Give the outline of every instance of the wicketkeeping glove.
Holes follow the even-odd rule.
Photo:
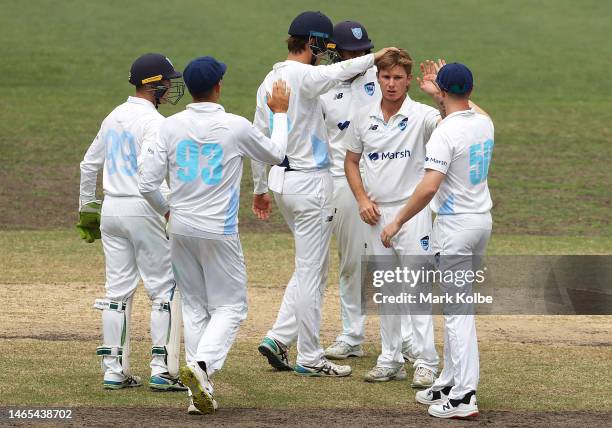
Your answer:
[[[91,201],[81,206],[79,213],[79,221],[76,226],[82,239],[89,243],[93,243],[97,239],[101,239],[100,224],[100,219],[101,201]]]

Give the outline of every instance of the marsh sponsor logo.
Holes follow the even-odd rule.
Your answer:
[[[438,165],[445,166],[448,164],[446,161],[435,159],[437,158],[430,157],[426,157],[425,160],[426,162],[430,162]]]
[[[381,153],[374,152],[367,154],[368,158],[373,161],[379,160],[398,159],[410,158],[411,154],[410,150],[402,150],[404,151],[388,152],[379,152]]]

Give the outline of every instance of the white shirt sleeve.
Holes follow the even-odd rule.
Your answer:
[[[82,162],[80,164],[81,175],[80,178],[80,192],[79,201],[81,206],[96,199],[96,186],[98,171],[103,168],[106,154],[104,141],[100,130],[87,151]]]
[[[343,61],[334,64],[328,65],[310,66],[303,77],[300,89],[301,94],[309,98],[313,98],[327,92],[331,89],[338,83],[344,80],[347,80],[365,71],[374,65],[374,54],[370,54],[360,57]]]
[[[163,117],[157,117],[144,124],[142,132],[142,140],[141,150],[138,159],[138,166],[142,164],[144,157],[148,154],[152,154],[156,147],[159,136],[159,131],[164,119]],[[165,198],[169,198],[170,191],[169,187],[165,179],[160,185],[160,190]]]
[[[354,120],[350,127],[349,125],[350,138],[347,139],[346,145],[346,149],[354,153],[363,153],[363,143],[361,139],[361,134],[358,120]]]
[[[446,135],[438,130],[436,133],[435,131],[426,146],[426,155],[424,167],[426,169],[432,169],[446,174],[450,165],[454,153],[454,149],[452,146],[450,141]]]
[[[258,91],[256,108],[253,125],[263,134],[268,137],[270,136],[270,131],[267,117],[269,113],[266,109],[265,100],[265,92],[262,84]],[[267,178],[267,171],[266,164],[252,158],[251,167],[254,186],[254,194],[260,194],[267,193],[268,189]]]
[[[141,162],[139,162],[138,181],[138,188],[141,194],[159,214],[164,215],[169,211],[169,205],[161,190],[162,185],[167,174],[167,160],[168,152],[166,143],[167,135],[163,123],[159,128],[158,138],[156,138],[154,147],[149,146],[145,149],[144,143],[141,152]]]
[[[286,153],[287,145],[287,115],[284,113],[276,113],[273,117],[274,125],[271,137],[269,138],[258,129],[243,118],[238,118],[239,125],[235,128],[231,128],[238,143],[238,150],[242,155],[265,164],[277,164],[283,161]]]

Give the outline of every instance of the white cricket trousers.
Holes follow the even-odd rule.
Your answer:
[[[319,365],[323,358],[323,350],[320,345],[319,340],[322,301],[328,274],[329,247],[332,229],[333,211],[331,201],[333,184],[331,174],[326,170],[312,172],[290,171],[285,173],[282,193],[274,193],[276,202],[288,226],[293,234],[295,242],[295,271],[286,288],[282,303],[275,324],[266,335],[286,345],[291,345],[297,338],[297,365]]]
[[[334,209],[333,232],[336,238],[339,261],[339,288],[342,323],[342,332],[335,340],[343,341],[353,346],[363,344],[365,333],[365,315],[362,311],[361,300],[361,258],[365,253],[365,231],[366,225],[360,218],[358,205],[345,176],[333,177],[333,196],[332,201]]]
[[[402,352],[402,342],[411,342],[413,356],[417,357],[413,367],[425,367],[436,373],[438,368],[439,360],[434,341],[433,317],[429,315],[417,315],[413,314],[399,315],[386,315],[380,314],[381,352],[378,358],[377,365],[384,367],[396,368],[404,365],[404,360]],[[381,216],[376,226],[367,226],[368,236],[368,255],[383,256],[396,256],[398,260],[398,267],[402,262],[401,257],[409,255],[426,256],[431,254],[429,246],[431,235],[431,210],[427,207],[406,223],[392,240],[392,248],[385,248],[381,241],[381,233],[385,226],[393,221],[403,206],[404,202],[389,204],[378,204]]]
[[[206,363],[209,376],[221,369],[235,339],[241,322],[247,317],[246,271],[242,249],[238,234],[228,235],[219,235],[219,239],[210,239],[171,233],[171,255],[178,287],[182,297],[182,310],[183,316],[186,358],[187,364],[202,361]]]
[[[142,276],[146,292],[152,303],[150,327],[153,347],[165,347],[172,317],[166,304],[171,300],[175,285],[170,258],[169,243],[165,235],[163,218],[158,215],[153,216],[101,216],[101,233],[106,265],[106,299],[117,302],[128,302],[134,293]],[[129,357],[129,315],[121,311],[111,310],[104,310],[102,315],[105,347],[123,347],[123,359],[127,360],[122,364],[120,357],[104,357],[105,379],[116,380],[122,377],[123,366],[128,366],[127,361]],[[150,363],[152,376],[168,371],[165,355],[154,355]]]
[[[476,391],[479,380],[479,358],[475,319],[475,315],[464,315],[469,308],[464,305],[450,305],[444,308],[444,312],[449,314],[444,316],[444,367],[440,375],[434,383],[433,388],[438,390],[448,386],[453,386],[448,397],[452,399],[461,399],[467,392]],[[433,252],[440,255],[438,268],[443,272],[448,271],[474,271],[480,269],[480,262],[485,253],[490,238],[492,221],[490,213],[483,214],[472,214],[440,215],[435,219],[433,233]],[[441,284],[442,291],[452,291],[457,290],[458,286],[451,282]],[[471,292],[472,282],[467,282],[460,288],[467,293]]]

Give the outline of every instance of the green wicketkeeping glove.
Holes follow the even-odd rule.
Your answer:
[[[97,239],[101,239],[100,224],[100,219],[101,201],[92,201],[85,204],[79,209],[79,221],[76,226],[82,239],[89,243],[93,243]]]

